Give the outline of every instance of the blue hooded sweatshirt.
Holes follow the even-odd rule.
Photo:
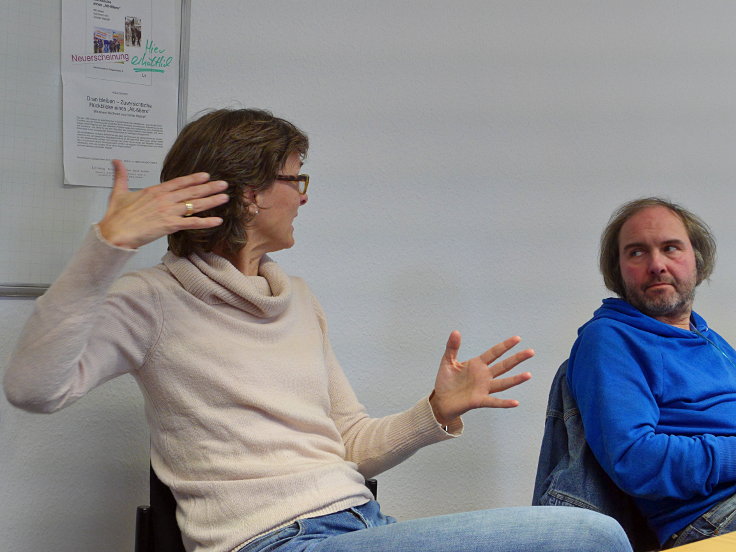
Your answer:
[[[580,328],[570,356],[567,375],[570,388],[581,412],[586,439],[601,466],[621,489],[632,496],[662,543],[719,502],[736,493],[736,351],[696,313],[691,314],[691,331],[672,326],[645,315],[622,299],[605,299],[593,318]]]

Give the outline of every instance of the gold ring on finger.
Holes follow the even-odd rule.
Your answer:
[[[184,207],[185,205],[186,210],[183,216],[188,217],[194,214],[194,206],[192,202],[184,202]]]

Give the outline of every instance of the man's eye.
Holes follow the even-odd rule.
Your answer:
[[[675,246],[673,245],[669,245],[664,248],[665,253],[666,252],[673,252],[678,250],[679,249]]]
[[[642,250],[631,250],[629,254],[630,257],[639,257],[644,254]]]

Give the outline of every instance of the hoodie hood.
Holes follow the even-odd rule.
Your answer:
[[[634,328],[664,337],[674,337],[679,338],[695,336],[693,332],[659,321],[643,313],[624,300],[617,298],[608,298],[603,300],[601,307],[596,310],[592,319],[578,329],[579,336],[587,326],[599,320],[613,320]],[[693,310],[690,320],[691,326],[705,336],[709,330],[706,321]]]

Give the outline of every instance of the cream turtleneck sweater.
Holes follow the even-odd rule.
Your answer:
[[[168,253],[160,265],[115,279],[133,252],[108,245],[96,231],[91,231],[77,254],[47,293],[40,298],[10,361],[3,385],[11,403],[36,412],[51,412],[67,406],[101,383],[127,372],[134,375],[143,393],[151,437],[151,461],[156,472],[177,498],[179,522],[187,551],[233,551],[257,536],[300,518],[317,516],[359,505],[372,499],[362,481],[399,463],[423,446],[451,437],[435,421],[427,397],[405,412],[377,419],[369,417],[355,396],[330,347],[325,316],[313,294],[301,279],[288,277],[271,258],[263,257],[258,276],[245,276],[224,259],[211,253],[181,258]],[[461,433],[460,425],[448,429],[453,434]]]

